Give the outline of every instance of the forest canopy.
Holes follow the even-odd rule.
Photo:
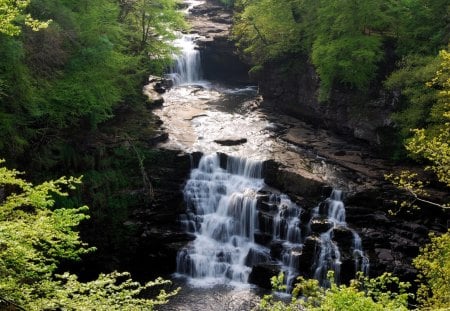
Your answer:
[[[11,161],[27,151],[47,158],[50,149],[52,153],[60,153],[61,144],[69,132],[73,132],[74,128],[94,129],[102,122],[111,118],[116,108],[122,105],[132,106],[142,102],[140,89],[149,72],[160,73],[170,62],[174,50],[171,44],[175,30],[185,26],[182,15],[176,11],[176,2],[171,0],[117,1],[113,0],[81,1],[70,0],[66,1],[48,0],[18,1],[0,0],[0,116],[1,120],[0,129],[4,138],[0,139],[0,151]]]
[[[358,1],[326,0],[313,1],[291,0],[281,2],[273,0],[265,0],[259,1],[237,0],[234,5],[237,12],[233,33],[240,50],[257,68],[274,61],[306,55],[315,67],[320,79],[320,100],[327,100],[331,89],[338,86],[365,91],[377,76],[387,57],[386,52],[389,46],[395,46],[397,60],[414,54],[418,57],[436,56],[439,49],[447,47],[450,31],[448,17],[450,8],[446,0],[403,0],[399,1],[381,0]]]

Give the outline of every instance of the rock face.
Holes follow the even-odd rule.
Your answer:
[[[252,271],[249,276],[249,283],[255,284],[263,288],[268,289],[272,289],[272,286],[270,280],[273,276],[277,276],[280,272],[281,268],[278,264],[268,263],[264,263],[262,264],[258,264],[257,266],[253,267]]]
[[[232,11],[227,9],[213,1],[207,1],[204,5],[192,8],[191,13],[187,18],[192,26],[192,33],[197,33],[200,38],[196,41],[200,51],[204,78],[208,80],[218,80],[226,82],[231,82],[235,84],[238,82],[247,83],[249,66],[243,63],[235,52],[234,43],[229,39],[230,35],[230,29],[232,22]]]
[[[331,130],[335,132],[366,141],[373,145],[379,145],[387,142],[384,137],[386,130],[392,123],[389,116],[393,109],[396,98],[391,94],[387,94],[375,89],[366,96],[360,95],[340,89],[332,89],[328,103],[319,103],[317,99],[318,95],[319,79],[312,65],[303,57],[299,56],[298,60],[303,58],[301,68],[294,71],[282,71],[283,66],[279,63],[273,63],[266,66],[263,71],[253,77],[258,83],[264,99],[272,103],[279,109],[288,114]]]

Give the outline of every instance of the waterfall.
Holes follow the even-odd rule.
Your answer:
[[[175,47],[179,49],[179,53],[173,55],[174,59],[174,63],[171,67],[168,75],[173,82],[175,86],[184,85],[188,85],[200,81],[201,77],[201,67],[200,54],[195,43],[195,35],[178,33],[178,38],[173,43]],[[183,2],[186,4],[186,8],[182,11],[185,15],[189,15],[191,10],[195,7],[204,3],[204,0],[187,0]]]
[[[328,285],[327,274],[328,270],[333,270],[335,274],[335,280],[339,283],[342,262],[341,253],[338,243],[336,243],[335,234],[339,233],[344,236],[339,239],[352,239],[353,241],[351,252],[353,256],[355,271],[361,271],[368,275],[369,261],[363,252],[361,239],[357,232],[347,226],[345,219],[345,208],[342,199],[342,191],[338,190],[333,190],[330,196],[323,205],[318,207],[314,211],[314,217],[320,217],[320,213],[326,213],[328,221],[331,223],[331,228],[320,235],[320,251],[314,274],[315,278],[321,281],[322,285]],[[320,208],[322,207],[322,212]]]
[[[201,67],[200,54],[194,41],[194,35],[186,34],[181,34],[179,38],[174,41],[174,45],[180,50],[179,54],[174,55],[174,64],[171,68],[171,72],[169,75],[173,81],[175,85],[191,84],[197,82],[201,79]]]
[[[327,270],[333,270],[338,281],[343,260],[351,260],[353,272],[359,271],[368,272],[368,260],[363,251],[360,237],[356,232],[348,227],[345,221],[345,210],[341,192],[335,189],[328,198],[313,210],[310,220],[302,224],[303,209],[295,203],[287,196],[267,187],[262,176],[262,163],[243,158],[214,154],[202,156],[197,167],[193,169],[184,189],[187,212],[180,219],[184,228],[195,235],[195,240],[179,251],[177,257],[177,273],[189,277],[191,283],[202,286],[209,286],[213,284],[242,283],[247,282],[254,266],[266,263],[276,265],[285,273],[288,287],[291,288],[297,276],[304,275],[317,278],[325,286]],[[342,252],[346,253],[347,258],[342,258]]]
[[[226,283],[233,281],[243,283],[247,281],[253,263],[250,253],[254,254],[255,259],[269,256],[265,248],[254,243],[254,233],[257,228],[256,194],[265,185],[261,176],[261,163],[240,158],[228,157],[225,169],[220,166],[220,155],[215,154],[201,157],[198,168],[192,170],[191,175],[184,189],[185,199],[188,207],[187,213],[181,221],[187,229],[195,234],[196,238],[192,244],[178,253],[177,262],[177,272],[191,277],[195,279],[201,279],[203,283]]]

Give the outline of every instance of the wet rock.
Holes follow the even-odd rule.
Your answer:
[[[268,289],[272,289],[272,286],[270,280],[273,276],[277,276],[280,273],[281,269],[280,265],[275,263],[265,263],[254,266],[249,276],[248,282],[252,284],[258,285],[260,287]]]
[[[266,183],[271,186],[280,189],[286,192],[291,192],[297,195],[304,196],[315,197],[313,196],[319,197],[325,184],[317,176],[306,171],[300,172],[299,171],[295,172],[285,169],[279,164],[272,160],[264,161],[263,169]]]
[[[166,141],[169,137],[168,133],[164,132],[160,132],[148,139],[149,144],[153,146],[157,145],[159,143]]]
[[[275,212],[268,212],[260,211],[258,214],[258,220],[259,228],[262,233],[271,234],[272,234],[273,226],[274,222]]]
[[[275,258],[281,260],[281,255],[284,248],[283,246],[283,242],[278,240],[277,240],[270,242],[270,254],[272,258]]]
[[[332,233],[332,239],[336,242],[337,242],[338,246],[343,249],[348,249],[353,246],[354,240],[353,234],[351,230],[347,227],[340,226],[338,227],[333,228]]]
[[[298,263],[299,270],[303,276],[308,277],[313,277],[313,266],[317,255],[320,250],[320,246],[321,242],[319,238],[315,236],[310,236],[305,239],[301,254],[298,258],[299,262]]]
[[[389,263],[395,260],[390,249],[384,249],[376,248],[375,251],[378,260],[385,263]]]
[[[164,99],[158,92],[154,90],[154,86],[153,84],[149,84],[143,87],[143,94],[148,97],[147,98],[148,108],[154,108],[160,106],[164,103]]]
[[[265,196],[258,199],[257,206],[256,208],[261,211],[269,213],[278,211],[278,207],[276,204],[268,202],[268,198],[269,197]]]
[[[273,238],[271,234],[260,232],[259,231],[254,233],[254,237],[255,243],[266,246],[269,245]]]
[[[247,142],[247,139],[245,138],[226,138],[222,139],[218,139],[213,141],[216,143],[225,146],[234,146],[243,144]]]
[[[263,251],[253,248],[251,248],[248,253],[245,260],[245,265],[249,267],[253,267],[255,263],[265,263],[270,261],[270,255],[267,253]]]
[[[312,219],[310,225],[312,233],[313,232],[318,233],[322,233],[326,232],[333,227],[333,223],[328,219],[324,217],[318,217]]]

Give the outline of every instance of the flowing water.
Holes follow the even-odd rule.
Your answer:
[[[270,159],[278,160],[280,155],[301,161],[299,154],[288,150],[287,146],[276,139],[274,134],[279,125],[269,121],[257,110],[258,96],[256,87],[247,85],[227,86],[202,80],[200,53],[197,49],[195,41],[197,37],[191,34],[180,34],[176,44],[182,52],[177,56],[169,75],[175,86],[164,95],[165,103],[157,113],[163,121],[170,138],[162,147],[192,152],[199,151],[204,154],[194,166],[183,190],[186,203],[186,213],[180,216],[180,222],[185,230],[195,235],[195,239],[178,252],[175,279],[182,284],[183,290],[162,310],[249,310],[256,305],[259,293],[257,288],[250,286],[248,282],[254,266],[266,264],[276,266],[280,271],[284,271],[289,288],[298,275],[316,277],[326,286],[326,272],[333,269],[338,279],[342,268],[348,269],[348,262],[352,262],[350,270],[368,272],[369,264],[362,248],[361,240],[357,232],[348,227],[345,221],[345,210],[341,191],[335,190],[305,218],[305,210],[286,195],[267,186],[264,181],[263,161]],[[189,14],[189,9],[204,2],[190,0],[184,13]],[[321,171],[324,164],[320,164],[317,169],[309,166],[310,171]],[[229,144],[218,143],[224,140],[233,142]]]
[[[338,281],[341,264],[341,254],[337,243],[333,238],[333,232],[350,232],[354,241],[351,251],[355,258],[355,271],[368,271],[368,262],[361,247],[361,240],[356,232],[347,227],[345,220],[345,210],[340,191],[334,190],[327,199],[315,208],[309,222],[302,224],[301,217],[304,210],[296,204],[286,195],[269,188],[264,182],[261,162],[239,157],[227,157],[216,153],[202,156],[197,168],[193,169],[184,189],[185,200],[187,205],[187,213],[181,217],[181,222],[186,230],[195,234],[196,239],[186,247],[179,251],[177,259],[177,273],[188,277],[190,284],[203,287],[220,284],[228,284],[239,286],[246,284],[253,267],[262,263],[271,263],[279,266],[280,270],[285,272],[288,285],[298,276],[306,272],[313,271],[312,275],[325,285],[327,271],[333,270]],[[305,240],[318,235],[317,250],[308,256],[302,254]],[[330,226],[324,233],[311,228],[310,222],[320,218]],[[301,260],[306,260],[312,264],[307,271],[301,271]],[[281,252],[276,256],[274,250],[277,246],[282,248]],[[265,243],[260,237],[269,237]]]
[[[201,71],[200,54],[195,43],[195,35],[189,34],[180,34],[178,39],[174,40],[174,44],[181,52],[175,56],[175,61],[170,73],[169,76],[172,80],[174,82],[174,86],[187,85],[195,83],[200,81],[202,75]]]

